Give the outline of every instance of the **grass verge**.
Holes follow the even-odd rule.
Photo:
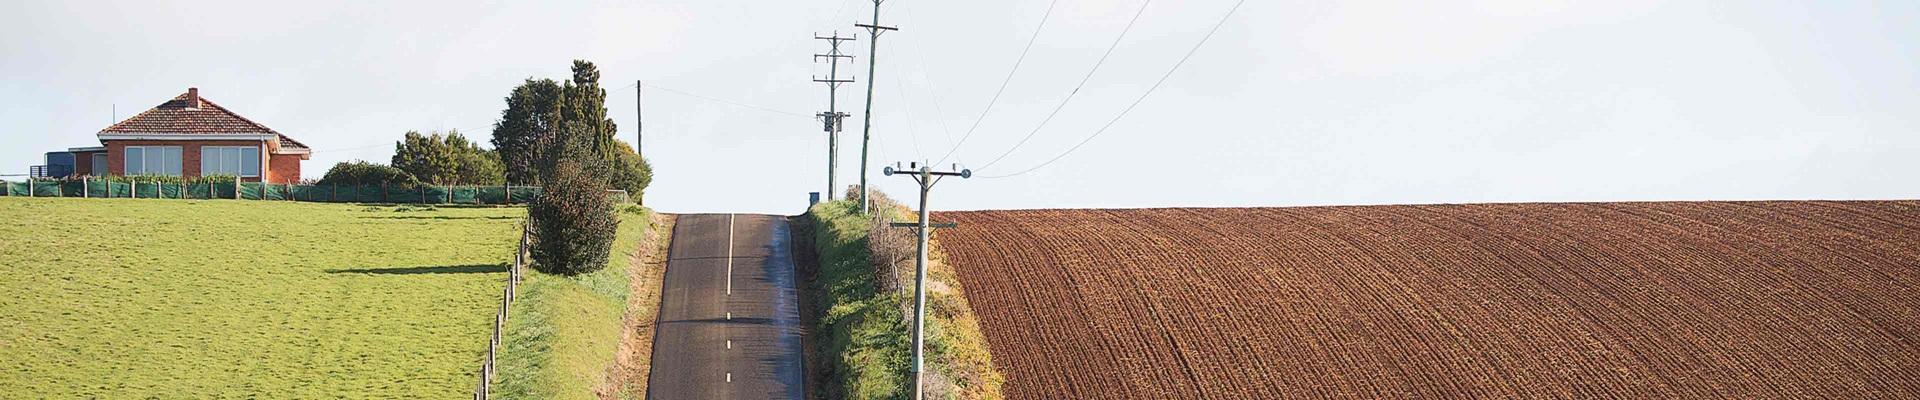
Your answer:
[[[392,207],[294,202],[0,197],[0,294],[0,393],[38,398],[454,398],[472,390],[476,361],[482,356],[523,210],[513,208]]]
[[[634,279],[646,279],[647,275],[635,273],[635,263],[640,261],[643,239],[653,227],[652,211],[635,206],[621,212],[621,221],[606,269],[571,277],[527,272],[508,324],[494,389],[497,396],[510,399],[599,399],[595,389],[607,381],[621,341]],[[658,286],[658,273],[653,273],[653,285]],[[652,307],[658,304],[656,295]]]
[[[896,274],[882,273],[873,261],[868,239],[875,224],[873,219],[858,213],[859,202],[845,200],[817,204],[808,213],[820,265],[808,288],[819,318],[813,352],[820,358],[824,387],[814,391],[820,397],[839,399],[890,399],[911,397],[911,292],[881,289],[902,286],[897,282],[880,281]],[[926,382],[929,398],[998,399],[1003,379],[993,368],[983,335],[944,256],[935,251],[929,269],[928,378]],[[875,209],[892,215],[897,222],[915,220],[907,209],[876,195]]]
[[[676,219],[672,215],[652,214],[651,227],[640,245],[641,251],[632,256],[636,259],[630,264],[632,281],[622,336],[614,364],[610,366],[605,384],[594,390],[603,399],[635,399],[643,397],[647,392],[650,374],[653,342],[660,306],[671,233]]]

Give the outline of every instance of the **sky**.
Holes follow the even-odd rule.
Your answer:
[[[974,169],[974,179],[945,179],[933,190],[933,209],[1291,206],[1363,204],[1764,199],[1920,199],[1920,2],[1568,1],[1246,2],[1229,15],[1238,0],[889,0],[881,6],[881,23],[901,28],[879,39],[869,156],[874,187],[910,203],[918,190],[906,177],[881,177],[879,166],[919,160]],[[657,173],[646,204],[667,212],[800,213],[810,192],[826,190],[826,135],[809,115],[826,110],[825,64],[812,59],[828,47],[815,34],[859,35],[842,50],[857,57],[840,68],[859,82],[841,88],[838,106],[852,115],[841,138],[840,184],[858,184],[870,38],[852,24],[870,22],[873,4],[866,0],[541,2],[15,1],[0,3],[0,173],[23,173],[47,151],[95,144],[98,130],[197,86],[205,97],[315,148],[302,173],[315,180],[337,161],[386,161],[403,132],[457,130],[485,142],[511,88],[529,78],[564,79],[574,58],[597,63],[622,140],[640,135]],[[635,132],[635,82],[644,80],[644,132]]]

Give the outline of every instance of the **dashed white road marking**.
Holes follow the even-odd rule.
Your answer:
[[[731,381],[731,375],[733,375],[729,372],[730,373],[726,373],[726,382],[730,383]]]
[[[727,349],[731,349],[731,340],[726,340],[726,347]]]

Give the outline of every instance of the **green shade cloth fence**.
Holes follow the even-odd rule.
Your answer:
[[[455,204],[513,204],[524,203],[539,195],[541,188],[534,186],[442,186],[422,185],[410,188],[369,185],[312,185],[270,184],[254,182],[237,183],[210,183],[86,181],[32,180],[25,182],[0,181],[0,196],[121,198],[215,199],[267,200],[352,203]],[[626,192],[617,190],[610,193],[616,201],[629,202]]]

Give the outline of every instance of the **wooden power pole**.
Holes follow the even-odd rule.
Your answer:
[[[829,54],[814,54],[816,62],[823,57],[830,64],[829,73],[825,80],[815,77],[813,81],[827,84],[829,91],[829,110],[818,114],[824,124],[824,128],[828,136],[827,197],[829,201],[834,199],[838,190],[836,178],[838,153],[838,137],[842,127],[842,121],[847,113],[837,111],[837,89],[840,84],[854,82],[850,79],[840,79],[837,74],[837,66],[842,58],[850,59],[854,56],[841,54],[839,46],[841,42],[855,40],[855,37],[839,37],[837,31],[830,37],[821,37],[815,34],[815,39],[826,40],[831,44]]]
[[[870,34],[869,72],[868,77],[866,108],[863,117],[863,135],[861,153],[860,179],[861,187],[861,210],[862,214],[870,213],[871,206],[870,189],[868,182],[869,150],[871,139],[871,128],[877,49],[877,37],[885,31],[897,31],[895,27],[881,26],[879,20],[879,7],[885,0],[873,0],[874,6],[872,24],[855,24],[856,27],[866,28]]]
[[[929,250],[929,228],[949,228],[957,225],[951,223],[939,224],[930,224],[930,214],[928,206],[930,190],[938,181],[948,176],[958,176],[963,179],[970,178],[972,171],[963,169],[956,171],[933,171],[929,166],[913,164],[910,171],[896,171],[894,167],[883,168],[883,175],[891,176],[898,172],[909,176],[919,184],[920,192],[918,221],[911,223],[896,223],[891,226],[900,227],[912,227],[917,229],[918,243],[914,307],[914,324],[912,342],[913,347],[912,360],[914,400],[923,400],[924,343],[924,336],[926,313],[926,282],[928,274]]]

